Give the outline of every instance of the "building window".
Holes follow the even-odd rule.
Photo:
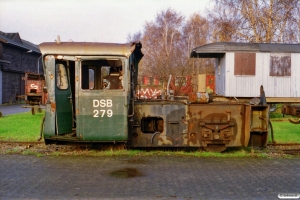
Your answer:
[[[255,76],[256,62],[256,53],[235,53],[234,68],[234,75],[248,75]]]
[[[271,53],[270,56],[270,76],[291,76],[291,54],[289,53]]]

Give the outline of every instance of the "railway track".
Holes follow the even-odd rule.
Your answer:
[[[296,155],[300,155],[300,149],[284,149],[286,150],[282,150],[284,154]]]
[[[76,145],[45,145],[44,142],[32,141],[34,142],[27,142],[7,141],[1,141],[0,139],[0,149],[12,149],[20,147],[24,149],[34,149],[38,151],[46,150],[49,151],[57,151],[61,150],[70,151],[78,150],[78,146]],[[256,152],[267,153],[276,153],[292,155],[300,155],[300,143],[269,143],[266,149],[258,150],[256,150]]]
[[[268,148],[269,151],[281,153],[285,154],[294,155],[300,155],[300,143],[269,143],[267,148]]]
[[[300,143],[268,143],[268,146],[298,146],[296,145],[300,146]]]

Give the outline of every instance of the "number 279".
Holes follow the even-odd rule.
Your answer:
[[[93,113],[94,114],[93,117],[104,117],[106,113],[107,118],[108,117],[112,117],[113,113],[114,112],[110,109],[108,110],[94,110]]]

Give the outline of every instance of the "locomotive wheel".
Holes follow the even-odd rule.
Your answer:
[[[214,144],[208,144],[207,147],[204,147],[204,150],[208,152],[222,152],[226,150],[227,148],[226,146],[221,144],[222,145]]]

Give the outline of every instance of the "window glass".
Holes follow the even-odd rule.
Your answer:
[[[68,88],[68,79],[66,67],[62,64],[56,64],[56,84],[58,88],[64,90]]]
[[[118,59],[112,60],[108,60],[102,59],[104,60],[86,60],[82,61],[81,66],[81,89],[98,90],[112,90],[123,89],[123,72],[122,61]]]
[[[89,69],[89,89],[94,89],[95,84],[94,81],[95,80],[94,75],[95,77],[94,69]]]

